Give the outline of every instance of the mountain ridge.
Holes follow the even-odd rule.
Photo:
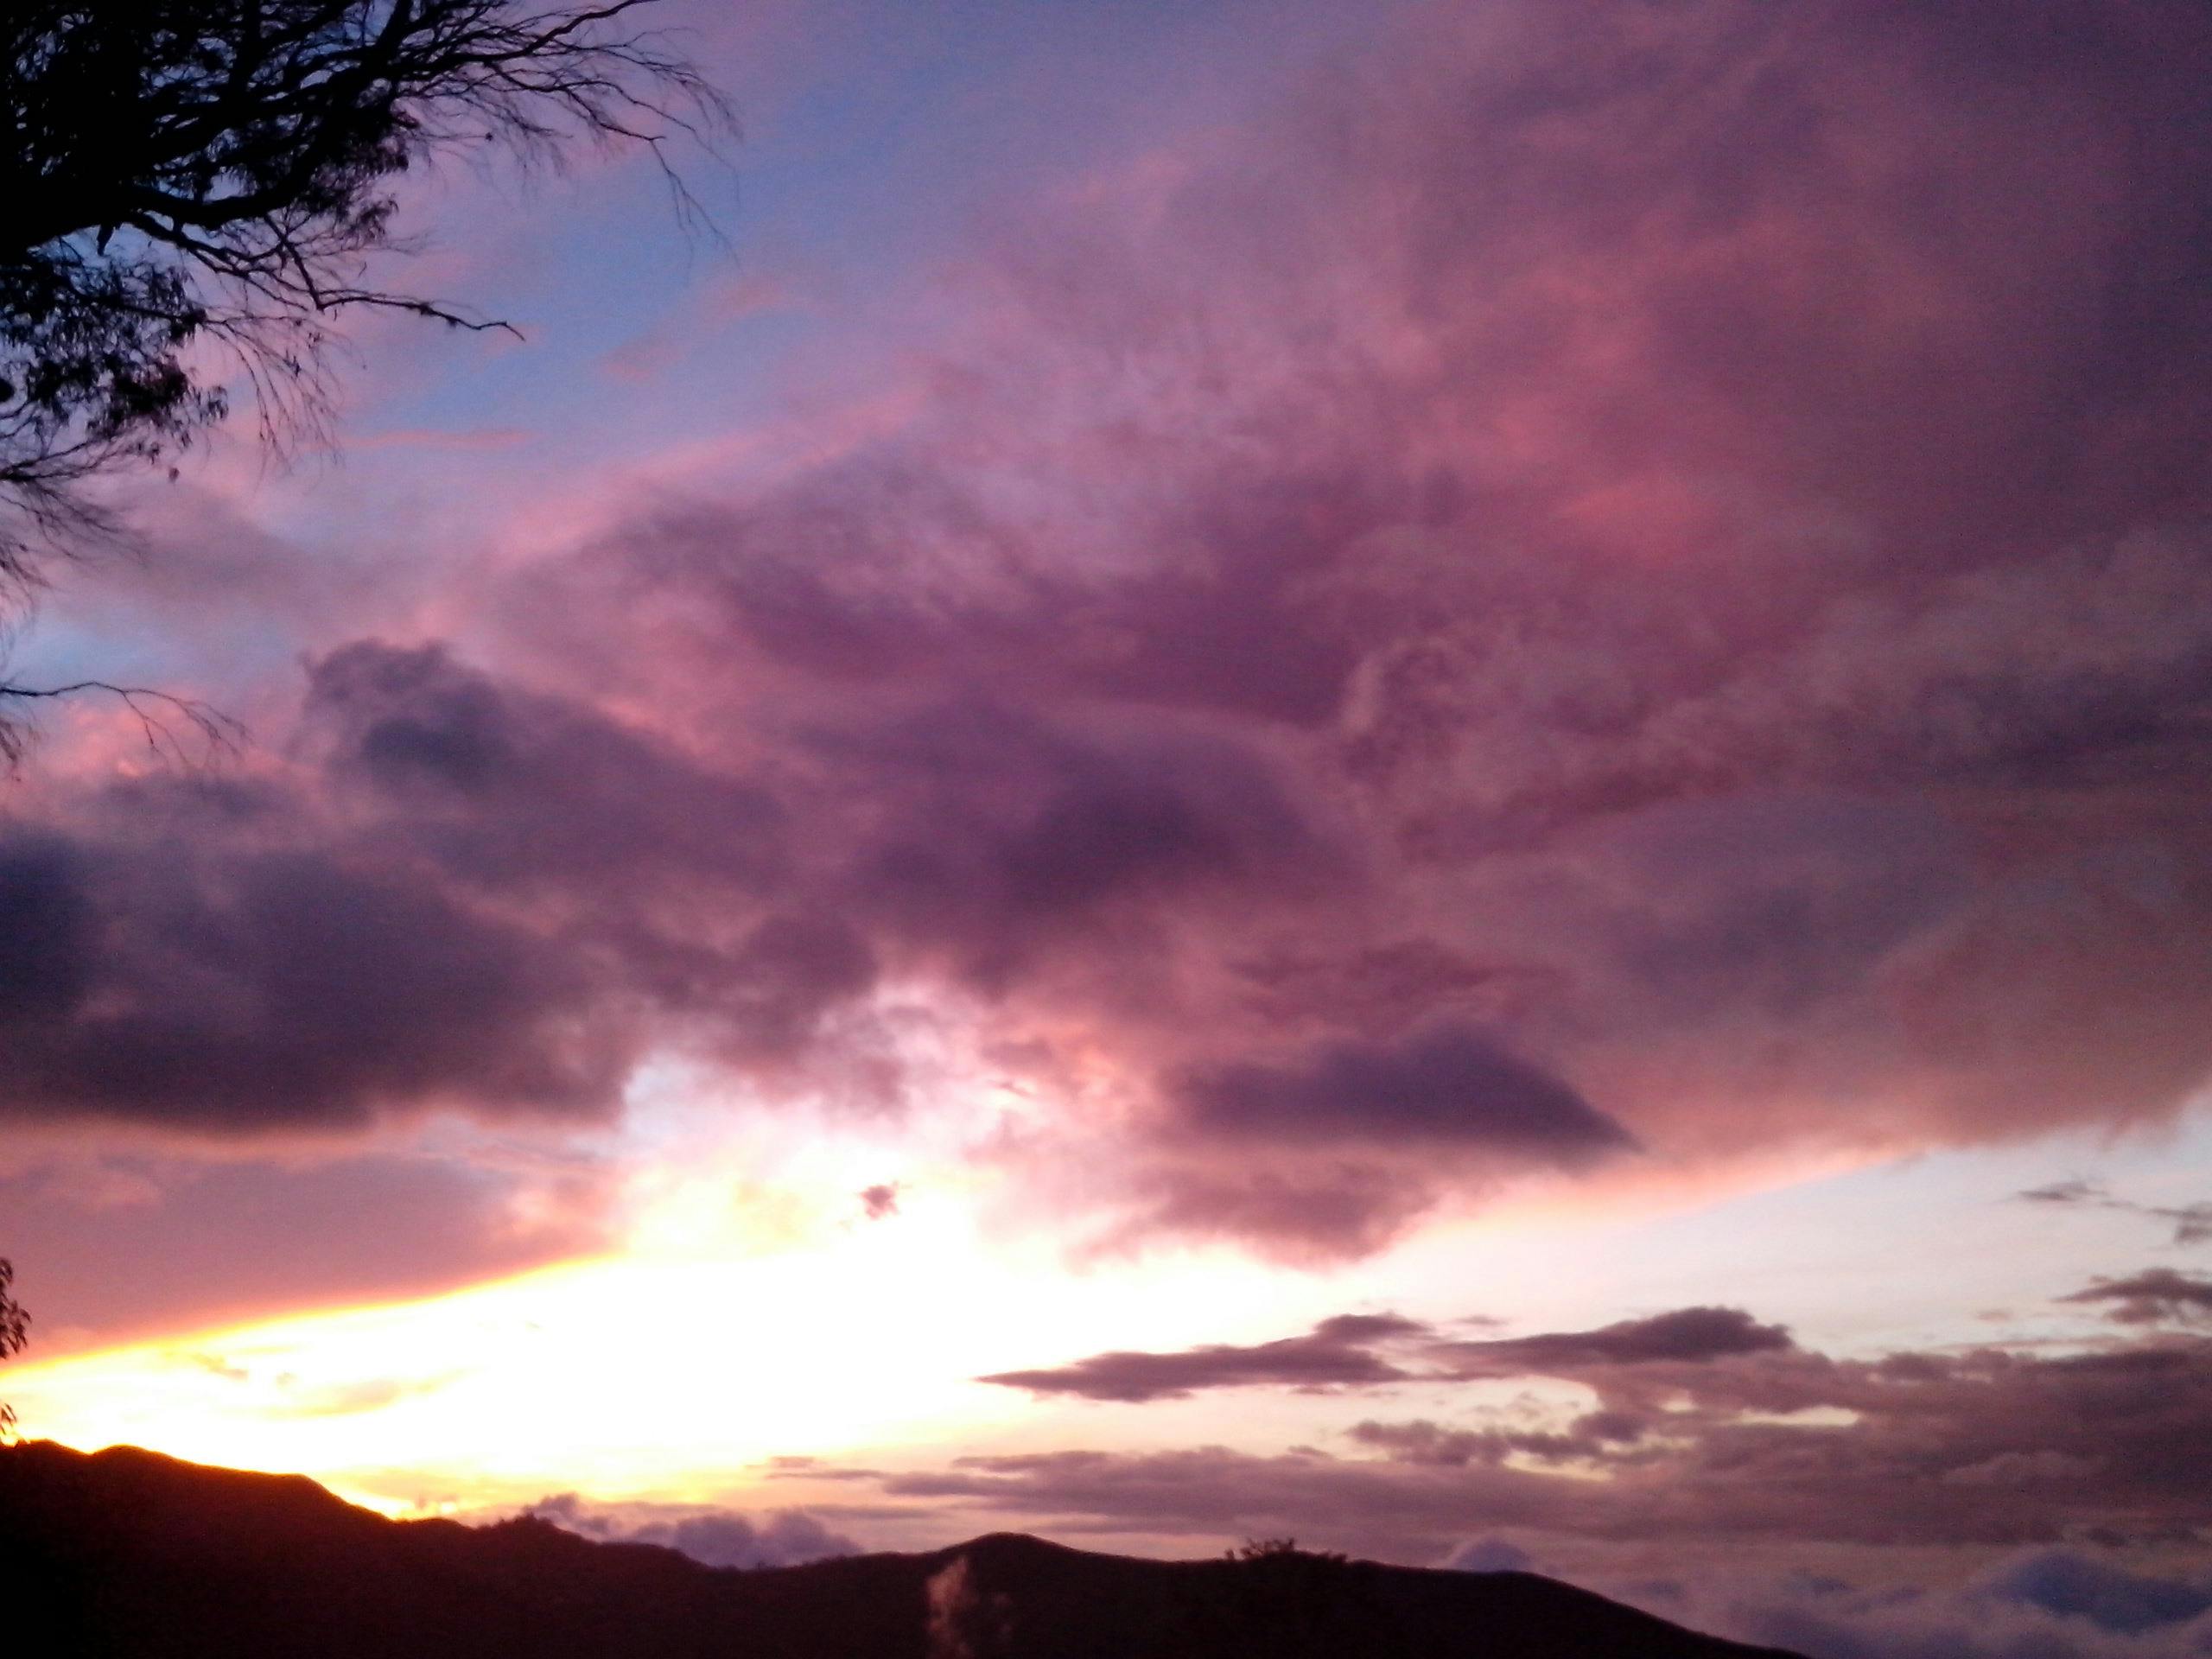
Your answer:
[[[1527,1573],[1468,1574],[1285,1552],[1243,1560],[1162,1561],[1095,1553],[1018,1533],[993,1533],[936,1551],[842,1557],[799,1566],[744,1570],[709,1567],[661,1545],[591,1541],[526,1516],[480,1527],[443,1519],[395,1521],[347,1503],[306,1477],[222,1469],[124,1446],[90,1453],[34,1441],[0,1449],[0,1593],[12,1617],[60,1636],[56,1654],[180,1659],[443,1653],[633,1656],[756,1655],[780,1659],[1211,1659],[1265,1652],[1288,1659],[1793,1659],[1698,1634],[1577,1588]]]

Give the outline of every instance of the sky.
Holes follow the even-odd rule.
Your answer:
[[[651,167],[616,154],[532,178],[453,163],[410,185],[407,283],[518,322],[519,340],[378,319],[353,330],[330,443],[274,458],[245,431],[116,489],[139,546],[69,569],[11,645],[19,682],[100,675],[204,697],[248,730],[234,753],[163,757],[114,706],[67,705],[0,801],[0,1239],[35,1324],[0,1387],[31,1435],[308,1475],[388,1513],[514,1514],[752,1565],[1020,1529],[1096,1548],[1193,1555],[1264,1535],[1417,1565],[1535,1566],[1702,1626],[1832,1659],[2120,1659],[2212,1649],[2212,15],[2173,4],[1563,0],[1388,5],[670,0],[662,10],[738,105],[743,140],[689,174],[716,229],[686,232]]]

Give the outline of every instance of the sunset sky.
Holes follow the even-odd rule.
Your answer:
[[[671,0],[660,9],[739,107],[743,141],[687,174],[720,232],[683,229],[650,164],[611,155],[528,179],[454,161],[406,197],[424,246],[389,277],[518,322],[521,340],[384,318],[353,328],[331,442],[273,457],[244,423],[181,467],[116,486],[143,545],[69,569],[10,648],[18,683],[103,677],[205,697],[250,731],[234,754],[164,759],[111,703],[69,703],[0,800],[0,1239],[35,1324],[0,1384],[28,1435],[308,1475],[391,1514],[547,1512],[581,1529],[760,1562],[1023,1529],[1098,1548],[1198,1554],[1266,1535],[1414,1565],[1533,1565],[1702,1625],[1834,1658],[2212,1654],[2212,10],[2170,0],[1481,0],[1402,6],[1302,0]]]

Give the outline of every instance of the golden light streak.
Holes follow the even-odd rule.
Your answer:
[[[1023,1413],[1022,1397],[973,1377],[1122,1343],[1217,1339],[1228,1308],[1264,1338],[1287,1313],[1268,1271],[1233,1261],[1160,1262],[1071,1282],[1056,1250],[983,1241],[965,1204],[923,1195],[887,1222],[836,1224],[780,1250],[706,1220],[700,1195],[675,1182],[632,1253],[404,1304],[321,1312],[19,1367],[4,1380],[28,1433],[86,1448],[132,1442],[197,1461],[310,1476],[390,1510],[450,1491],[524,1501],[556,1489],[704,1500],[754,1483],[766,1459],[788,1453],[834,1457],[871,1446],[963,1446]]]

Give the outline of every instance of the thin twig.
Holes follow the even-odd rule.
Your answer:
[[[160,759],[185,766],[195,764],[170,724],[180,719],[199,735],[202,760],[236,753],[251,737],[245,724],[204,701],[149,687],[125,685],[99,679],[86,679],[55,686],[33,687],[0,683],[0,703],[52,701],[89,693],[103,693],[118,698],[137,721],[149,751]],[[12,772],[22,759],[30,741],[28,728],[16,721],[0,718],[0,766]]]

